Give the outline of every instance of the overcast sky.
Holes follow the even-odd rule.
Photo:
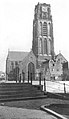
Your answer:
[[[1,71],[5,71],[5,65],[6,59],[8,52],[8,48],[9,50],[22,51],[30,51],[30,50],[32,47],[32,43],[33,33],[32,35],[33,30],[33,26],[34,10],[35,6],[38,2],[43,3],[45,2],[46,3],[51,5],[51,12],[53,19],[53,27],[54,41],[55,53],[58,54],[60,50],[61,52],[69,62],[69,0],[36,0],[0,0],[0,69]]]

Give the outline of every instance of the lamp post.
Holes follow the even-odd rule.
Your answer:
[[[23,80],[23,84],[25,80],[25,74],[22,69]]]
[[[32,83],[32,73],[29,75],[31,75],[30,79],[31,77],[31,85]]]
[[[64,84],[64,93],[66,93],[65,82]]]
[[[40,63],[40,67],[39,78],[39,85],[41,85],[41,65]]]
[[[39,85],[41,85],[41,71],[39,74]]]
[[[44,79],[44,90],[46,93],[46,85],[45,76]]]

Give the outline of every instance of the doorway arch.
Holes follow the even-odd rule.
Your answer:
[[[32,80],[35,80],[35,66],[31,61],[28,65],[28,84],[30,80],[31,82],[32,85]]]

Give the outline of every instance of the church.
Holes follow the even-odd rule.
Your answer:
[[[38,3],[35,7],[34,13],[33,28],[33,33],[32,48],[30,52],[24,52],[20,53],[22,52],[9,51],[8,54],[6,61],[6,79],[9,80],[14,80],[15,78],[13,74],[14,74],[15,71],[17,75],[17,79],[19,79],[19,76],[21,76],[21,80],[27,80],[29,82],[31,78],[34,80],[38,80],[39,78],[40,76],[42,81],[45,78],[50,80],[56,76],[57,74],[57,76],[61,76],[63,74],[63,70],[62,66],[63,67],[62,62],[59,61],[57,64],[57,57],[59,57],[60,55],[57,55],[56,57],[54,50],[54,45],[53,28],[53,24],[51,12],[51,8],[50,4],[43,3],[42,5],[42,3]],[[61,58],[65,60],[64,61],[63,63],[66,63],[66,68],[68,68],[68,62],[61,54],[61,57]],[[53,70],[57,68],[58,65],[58,68],[59,69],[55,70],[59,72],[54,73],[55,71]]]

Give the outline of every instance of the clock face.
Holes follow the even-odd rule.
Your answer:
[[[47,12],[47,7],[43,6],[42,5],[42,10],[43,12]]]

